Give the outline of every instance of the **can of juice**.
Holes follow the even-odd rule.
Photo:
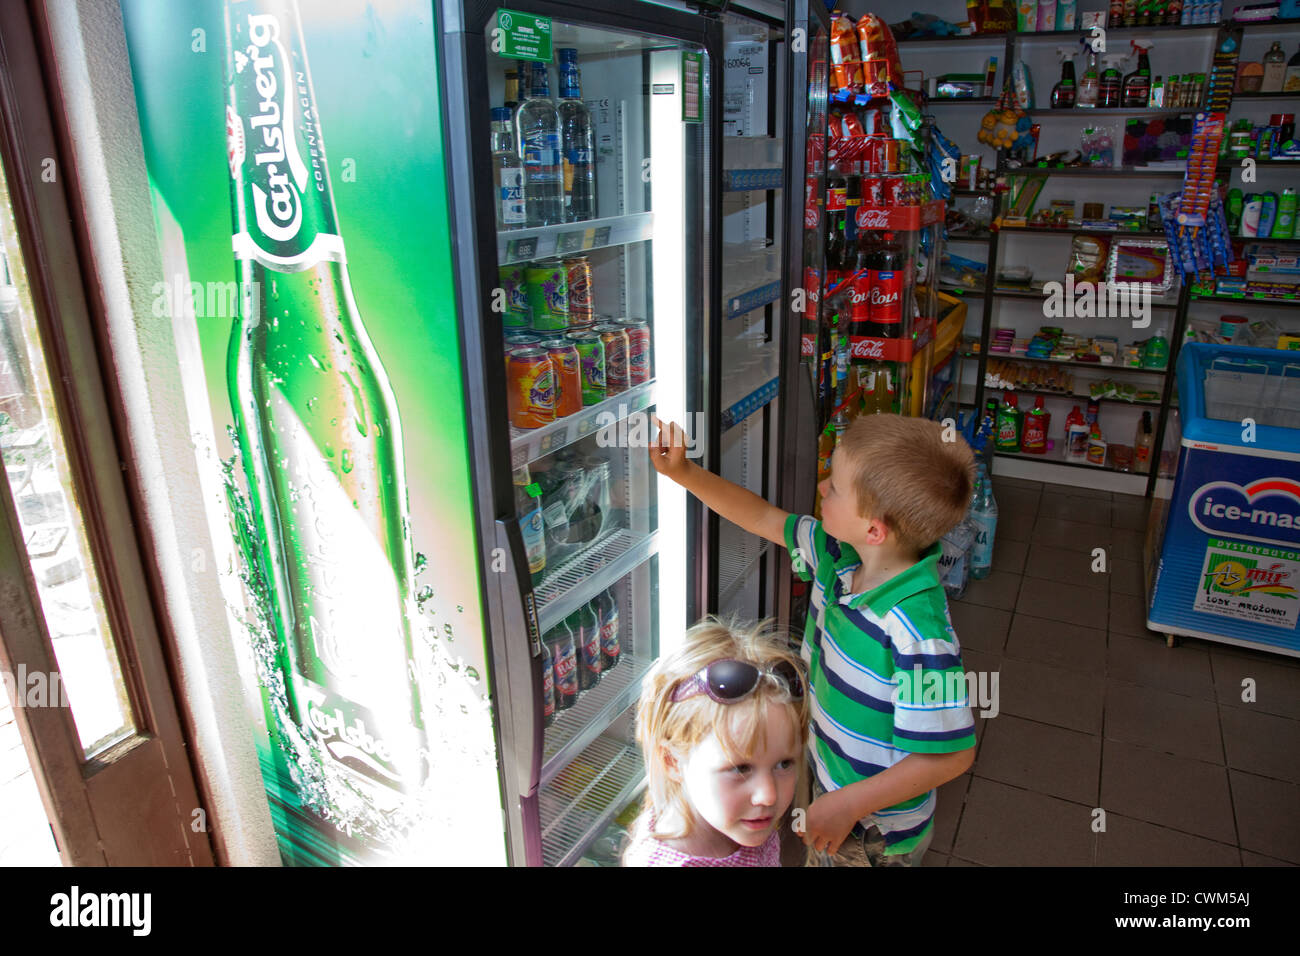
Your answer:
[[[629,387],[647,383],[651,377],[651,339],[649,325],[646,321],[633,318],[626,318],[617,321],[617,325],[621,326],[626,332],[628,336],[627,366]]]
[[[581,411],[583,404],[583,395],[580,356],[573,342],[562,340],[549,340],[544,344],[551,363],[555,384],[555,415],[557,419]]]
[[[531,263],[525,268],[528,303],[531,309],[532,329],[542,332],[561,331],[568,327],[568,291],[567,272],[561,260],[553,258]]]
[[[605,373],[606,395],[610,397],[620,394],[628,389],[628,371],[629,337],[623,328],[615,324],[595,325],[593,332],[599,334],[605,353]]]
[[[568,287],[568,316],[571,327],[589,324],[594,321],[594,304],[591,267],[588,256],[574,256],[562,260],[565,268]]]
[[[574,345],[579,355],[581,378],[582,401],[584,406],[594,405],[604,400],[607,394],[605,349],[601,336],[593,331],[570,333],[567,337]]]
[[[537,428],[554,421],[554,374],[548,354],[540,348],[522,348],[511,352],[507,360],[508,380],[508,406],[511,423],[518,428]]]
[[[504,299],[503,325],[508,329],[525,329],[531,326],[531,308],[529,304],[526,286],[525,268],[518,263],[499,267],[499,277]]]

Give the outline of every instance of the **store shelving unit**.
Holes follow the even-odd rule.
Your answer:
[[[1041,291],[1000,288],[995,284],[999,260],[1012,256],[1004,241],[1080,235],[1102,238],[1164,239],[1164,232],[1018,226],[985,233],[948,235],[951,243],[967,243],[968,258],[984,259],[987,271],[983,286],[949,291],[983,305],[978,348],[963,348],[960,357],[976,367],[975,385],[957,389],[964,406],[982,407],[987,390],[983,382],[990,357],[1031,364],[1063,364],[1108,376],[1138,374],[1159,382],[1161,401],[1141,405],[1155,410],[1154,448],[1162,449],[1171,414],[1177,407],[1173,375],[1163,371],[1075,362],[1062,363],[988,351],[999,303],[1011,308],[1016,301],[1042,299]],[[1033,50],[1041,63],[1045,48],[1079,41],[1088,31],[1080,28],[1046,32],[910,38],[898,41],[905,71],[912,50],[936,58],[941,50],[945,67],[958,57],[957,49],[970,49],[968,72],[974,72],[979,60],[989,55],[999,56],[999,89],[1018,58],[1027,58]],[[1014,176],[1070,177],[1072,192],[1111,189],[1111,184],[1140,183],[1142,189],[1173,190],[1185,174],[1185,163],[1107,168],[1077,167],[1011,166],[1001,151],[996,164],[1001,183]],[[1300,300],[1263,297],[1194,294],[1183,284],[1168,296],[1152,302],[1152,315],[1171,316],[1169,371],[1174,368],[1191,307],[1197,302],[1273,307],[1297,307]],[[1222,23],[1106,27],[1107,42],[1111,50],[1126,48],[1130,39],[1140,37],[1212,41]],[[1105,109],[1052,109],[1039,107],[1028,111],[1035,122],[1140,117],[1192,116],[1196,109],[1161,107]],[[1300,19],[1231,24],[1242,28],[1245,38],[1283,36],[1300,42]],[[1244,108],[1267,109],[1280,102],[1300,104],[1300,93],[1236,93]],[[944,122],[965,115],[952,107],[983,101],[933,99],[927,107]],[[991,190],[953,189],[957,199],[991,194],[995,223],[1003,210],[1007,196],[1002,188]],[[1104,471],[1098,466],[1058,460],[1060,456],[998,452],[1000,456]],[[1300,162],[1255,159],[1261,177],[1290,167],[1300,174]],[[910,13],[902,4],[876,3],[873,8],[892,23],[903,19]],[[1219,169],[1228,173],[1242,166],[1240,159],[1220,161]],[[1144,477],[1146,494],[1150,497],[1159,478],[1154,472]],[[1300,237],[1287,240],[1265,240],[1300,247]],[[975,143],[959,142],[964,152],[977,150]],[[1041,85],[1038,92],[1040,103],[1047,92]],[[986,246],[985,256],[978,255],[978,244]],[[1209,73],[1208,57],[1201,69]]]

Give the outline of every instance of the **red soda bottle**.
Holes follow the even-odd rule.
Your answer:
[[[906,272],[904,255],[892,232],[885,232],[881,241],[866,259],[870,292],[870,306],[869,335],[884,338],[896,338],[902,335],[903,306]]]

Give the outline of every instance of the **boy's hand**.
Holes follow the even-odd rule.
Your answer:
[[[851,802],[841,789],[827,793],[816,799],[808,809],[803,837],[804,843],[812,849],[834,855],[860,818]]]
[[[649,448],[651,462],[656,471],[673,480],[680,482],[682,477],[689,470],[689,463],[686,458],[686,438],[684,430],[674,422],[665,423],[652,414],[650,418],[659,431]]]

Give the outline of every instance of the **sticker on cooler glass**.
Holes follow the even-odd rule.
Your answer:
[[[314,97],[306,84],[292,81],[291,57],[281,42],[282,24],[273,14],[249,14],[232,20],[232,57],[227,115],[228,157],[233,178],[237,181],[239,229],[231,239],[235,255],[280,272],[302,272],[323,261],[345,261],[343,244],[336,227]]]
[[[1300,482],[1288,478],[1267,477],[1251,481],[1244,486],[1226,481],[1216,481],[1200,486],[1188,499],[1188,515],[1199,529],[1211,535],[1225,535],[1246,540],[1300,548]]]
[[[1294,630],[1300,618],[1300,593],[1296,590],[1300,580],[1300,552],[1211,538],[1208,544],[1200,582],[1193,604],[1193,610]]]

